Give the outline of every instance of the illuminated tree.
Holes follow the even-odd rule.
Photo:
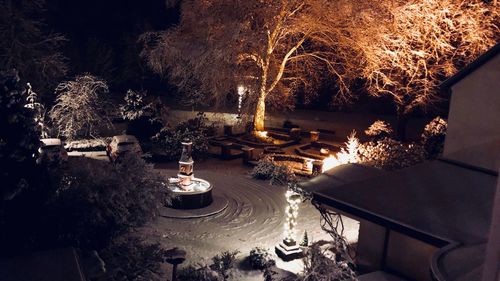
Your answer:
[[[62,53],[61,49],[66,40],[61,34],[48,32],[43,20],[43,14],[45,6],[45,0],[0,0],[0,44],[0,65],[6,69],[14,68],[18,70],[21,76],[31,82],[33,86],[44,91],[52,90],[60,78],[66,74],[68,70],[66,59]]]
[[[56,89],[57,96],[56,103],[49,113],[49,115],[60,134],[71,140],[79,136],[89,137],[87,136],[95,137],[98,132],[98,128],[106,126],[111,128],[112,124],[106,113],[107,100],[109,92],[108,86],[106,82],[91,75],[86,74],[77,77],[72,81],[65,81],[59,84]]]
[[[370,94],[376,97],[387,96],[391,98],[395,104],[400,121],[397,129],[400,137],[404,137],[404,131],[408,114],[417,108],[424,108],[439,101],[437,86],[445,79],[456,73],[459,69],[495,44],[500,37],[499,28],[494,24],[498,22],[499,5],[494,2],[489,4],[479,0],[464,1],[454,0],[414,0],[409,2],[403,1],[384,1],[385,9],[383,13],[390,16],[371,18],[367,18],[367,30],[363,33],[356,33],[362,37],[357,39],[366,61],[363,67],[362,76],[367,80],[368,90]]]
[[[181,19],[179,25],[165,32],[143,34],[142,38],[144,45],[143,55],[155,72],[168,75],[171,81],[184,93],[202,93],[216,104],[222,104],[230,94],[235,94],[238,85],[244,85],[247,90],[245,109],[253,114],[253,131],[264,131],[264,120],[267,104],[290,108],[295,103],[294,94],[297,90],[312,94],[320,81],[328,76],[337,81],[334,97],[335,101],[347,101],[350,97],[348,89],[349,80],[355,76],[353,70],[356,63],[356,56],[350,36],[353,24],[359,17],[359,11],[366,3],[351,3],[347,0],[333,1],[309,0],[265,0],[261,1],[235,0],[204,1],[186,0],[181,2]]]

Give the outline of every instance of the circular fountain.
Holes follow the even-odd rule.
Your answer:
[[[195,178],[193,172],[193,166],[194,162],[191,155],[192,149],[192,142],[186,141],[182,143],[182,153],[179,162],[179,172],[176,178],[169,178],[167,187],[173,196],[168,206],[177,209],[196,209],[208,206],[213,202],[212,193],[212,185],[207,181],[199,178]]]

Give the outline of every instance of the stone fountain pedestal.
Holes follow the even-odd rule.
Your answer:
[[[190,186],[193,186],[186,191],[186,190],[177,189],[176,186],[170,187],[172,192],[174,196],[171,200],[170,207],[178,209],[194,209],[203,208],[210,205],[213,201],[212,190],[211,184],[207,181],[202,179],[196,178],[192,178]]]
[[[183,147],[181,157],[179,161],[179,171],[176,178],[169,178],[167,187],[170,193],[173,197],[170,201],[167,206],[176,209],[197,209],[206,207],[213,203],[212,190],[212,185],[207,181],[199,178],[195,178],[193,171],[194,162],[191,155],[192,151],[192,142],[186,141],[182,143]]]

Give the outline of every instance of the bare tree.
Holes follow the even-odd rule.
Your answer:
[[[186,0],[181,2],[181,19],[179,25],[165,32],[143,34],[142,39],[144,46],[143,55],[155,72],[168,75],[171,81],[184,93],[204,93],[205,97],[220,105],[242,84],[247,90],[246,109],[253,114],[253,131],[264,130],[264,120],[266,109],[266,101],[272,105],[291,105],[295,104],[294,93],[298,90],[313,95],[321,79],[333,77],[338,82],[334,97],[336,101],[348,101],[350,97],[348,86],[353,77],[357,57],[351,37],[360,10],[366,3],[353,3],[347,0],[332,1],[314,0],[267,0],[263,1],[233,0],[206,1]]]
[[[400,121],[398,127],[398,134],[404,138],[404,130],[406,125],[407,115],[417,108],[424,108],[439,101],[437,88],[440,83],[493,45],[500,39],[499,29],[497,25],[498,21],[499,6],[495,3],[488,4],[480,0],[465,1],[455,0],[429,0],[395,1],[383,1],[384,6],[383,17],[366,18],[366,32],[357,33],[360,38],[356,39],[366,61],[363,65],[362,75],[366,80],[369,93],[376,97],[387,96],[391,98],[395,104]]]
[[[66,60],[61,50],[66,40],[62,35],[50,32],[43,21],[43,13],[45,10],[45,0],[0,0],[0,44],[0,65],[6,69],[16,68],[25,80],[31,81],[32,85],[43,92],[50,91],[68,71]]]
[[[91,75],[86,74],[77,77],[72,81],[65,81],[59,84],[56,89],[57,98],[56,103],[49,113],[53,123],[58,130],[59,134],[64,136],[69,139],[74,139],[79,136],[89,136],[93,137],[97,136],[98,128],[103,127],[112,127],[112,124],[106,113],[108,103],[107,100],[109,92],[108,86],[106,82]]]

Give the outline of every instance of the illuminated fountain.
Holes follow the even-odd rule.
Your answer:
[[[191,155],[192,153],[192,142],[186,141],[182,143],[182,153],[179,162],[179,171],[177,177],[168,179],[168,187],[173,195],[173,197],[169,206],[170,207],[178,209],[196,209],[205,207],[209,205],[213,202],[212,195],[212,185],[207,181],[199,178],[195,178],[193,172],[193,166],[194,162]]]

